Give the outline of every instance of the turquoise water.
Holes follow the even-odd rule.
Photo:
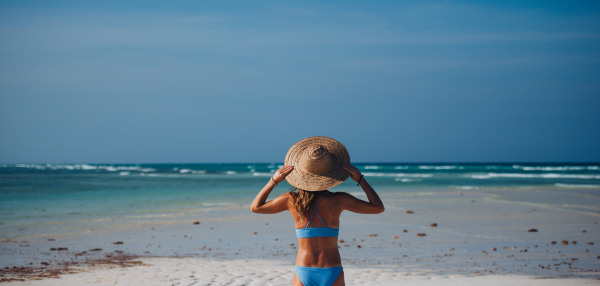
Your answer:
[[[122,227],[146,221],[163,221],[176,220],[191,213],[207,215],[218,210],[236,209],[248,207],[253,198],[280,164],[17,164],[13,165],[0,165],[0,239],[14,239],[52,233],[68,233],[91,229]],[[495,196],[497,200],[531,202],[540,202],[600,214],[600,164],[356,164],[371,184],[380,192],[417,192],[426,190],[440,192],[484,192],[489,189],[511,189],[505,195]],[[361,191],[351,181],[347,181],[333,190],[354,192]],[[291,186],[284,184],[274,191],[274,196],[283,193]]]

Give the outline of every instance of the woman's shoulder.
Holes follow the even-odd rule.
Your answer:
[[[340,213],[347,208],[347,206],[353,202],[356,198],[350,194],[346,192],[332,192],[326,196],[325,197],[325,198],[329,197],[328,200],[327,205],[330,210],[331,211],[335,213]]]
[[[333,197],[339,197],[352,196],[352,195],[346,192],[336,191],[338,192],[329,192],[329,195]]]
[[[355,197],[346,192],[329,192],[331,193],[326,196],[328,196],[333,200],[339,201]]]
[[[277,198],[279,198],[288,199],[292,197],[292,194],[288,192],[287,192],[283,194],[278,196]]]
[[[271,200],[271,202],[276,203],[288,203],[289,201],[289,200],[293,199],[291,194],[289,193],[285,193],[278,196]]]

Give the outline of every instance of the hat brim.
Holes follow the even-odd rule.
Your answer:
[[[294,166],[293,170],[286,178],[289,184],[299,189],[307,191],[316,191],[325,190],[336,186],[342,183],[349,177],[349,173],[341,166],[344,164],[350,164],[350,157],[344,145],[334,139],[321,136],[314,136],[302,140],[293,145],[286,154],[284,164]],[[326,148],[330,152],[332,165],[331,169],[323,174],[318,174],[312,173],[302,167],[299,163],[301,157],[306,149],[316,145],[320,145]]]

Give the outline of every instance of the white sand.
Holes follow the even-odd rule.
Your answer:
[[[18,282],[12,282],[4,285],[65,286],[88,285],[193,285],[197,286],[210,285],[262,285],[266,286],[275,285],[291,285],[293,272],[291,265],[285,265],[279,262],[266,260],[211,260],[200,258],[155,258],[142,260],[149,265],[126,268],[98,269],[93,271],[67,275],[63,275],[61,279],[48,279],[36,281]],[[363,268],[345,267],[346,285],[379,285],[383,286],[400,285],[417,285],[421,286],[438,285],[456,286],[461,285],[590,285],[598,285],[600,281],[592,279],[536,279],[536,277],[520,275],[491,275],[470,277],[456,274],[440,276],[423,271],[417,272],[407,272],[385,268]]]

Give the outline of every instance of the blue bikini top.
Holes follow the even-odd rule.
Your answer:
[[[322,195],[314,209],[314,211],[305,227],[306,228],[296,229],[297,238],[327,237],[339,237],[339,228],[331,228],[326,225],[318,213],[317,210],[321,200],[328,192]],[[325,227],[321,227],[307,228],[314,216],[314,214],[318,214],[317,215]]]

